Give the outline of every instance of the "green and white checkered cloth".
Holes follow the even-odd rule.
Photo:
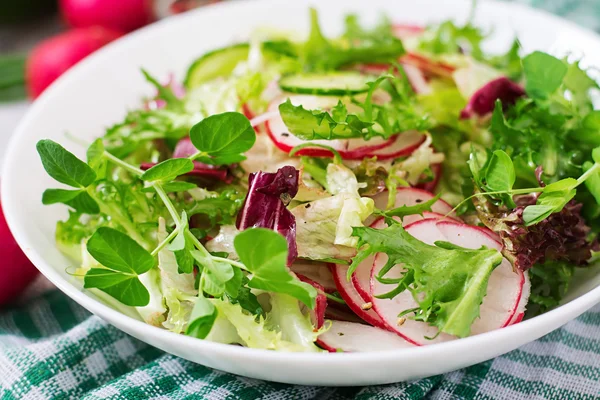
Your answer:
[[[413,382],[371,387],[331,388],[287,385],[249,379],[213,370],[164,353],[129,336],[89,313],[58,291],[52,290],[26,298],[22,305],[0,310],[0,399],[36,400],[41,399],[219,399],[329,399],[333,400],[354,399],[572,399],[600,399],[600,306],[539,340],[498,358],[458,371]],[[600,0],[521,0],[527,3],[544,8],[600,31]],[[43,286],[48,284],[42,280],[37,284]]]

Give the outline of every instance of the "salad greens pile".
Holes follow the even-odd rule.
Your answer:
[[[157,93],[88,146],[85,162],[54,141],[42,140],[36,145],[44,168],[51,177],[68,188],[46,189],[41,202],[48,205],[61,203],[69,207],[69,218],[56,224],[56,245],[79,266],[70,273],[82,279],[84,287],[123,312],[170,331],[213,341],[281,351],[317,351],[331,347],[317,338],[328,329],[326,305],[363,318],[372,303],[353,304],[344,282],[332,284],[297,272],[300,264],[333,282],[337,277],[331,263],[347,266],[345,278],[355,286],[355,275],[379,253],[387,254],[387,263],[375,278],[395,289],[372,297],[383,302],[410,293],[415,307],[397,310],[398,315],[456,337],[467,337],[475,320],[487,318],[480,310],[494,272],[504,258],[531,283],[528,317],[558,306],[577,267],[586,267],[599,247],[597,237],[600,228],[600,112],[593,109],[599,87],[579,62],[538,51],[523,56],[518,40],[503,54],[488,54],[483,47],[487,35],[470,23],[461,26],[449,21],[427,28],[397,25],[386,19],[370,30],[361,26],[356,16],[347,16],[343,35],[327,39],[321,32],[316,11],[310,10],[310,33],[304,42],[285,32],[259,31],[246,42],[210,52],[192,63],[183,86],[172,80],[164,84],[145,70],[141,71]],[[410,235],[409,220],[437,218],[474,226],[502,243],[502,252],[484,246],[466,249],[442,240],[429,245]],[[400,200],[402,192],[422,195],[417,201]],[[378,218],[384,218],[385,228],[368,227]],[[400,279],[385,277],[390,270],[401,270]]]

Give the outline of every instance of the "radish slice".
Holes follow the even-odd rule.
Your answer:
[[[424,75],[418,67],[405,63],[402,64],[402,65],[407,77],[407,78],[416,94],[421,94],[426,95],[431,94],[433,90],[427,81]]]
[[[376,156],[380,159],[388,159],[410,154],[425,140],[425,135],[417,132],[408,132],[399,134],[387,139],[377,137],[367,141],[360,139],[346,139],[305,141],[290,133],[284,122],[277,113],[279,104],[287,100],[287,97],[274,100],[269,107],[269,112],[273,112],[275,116],[266,121],[267,133],[277,147],[287,153],[296,146],[301,144],[310,143],[325,145],[333,148],[345,159],[356,159],[361,160],[365,157],[371,157]],[[338,97],[327,96],[293,95],[288,97],[294,105],[302,105],[308,109],[330,109],[338,103]],[[301,150],[296,154],[317,157],[332,157],[331,152],[321,148],[306,148]]]
[[[331,293],[337,290],[331,271],[327,265],[328,264],[313,262],[306,260],[296,260],[290,268],[291,271],[299,275],[301,275],[321,285],[327,293]]]
[[[317,290],[318,294],[317,293],[315,308],[309,311],[311,319],[312,324],[318,329],[322,327],[324,323],[325,312],[327,305],[327,299],[324,294],[324,288],[319,284],[315,282],[304,276],[297,274],[298,279],[313,286]]]
[[[426,137],[424,134],[416,131],[407,131],[391,138],[392,142],[387,146],[377,149],[372,150],[367,156],[371,157],[376,156],[380,160],[387,160],[410,155],[414,151],[425,141]],[[360,140],[358,139],[353,139],[349,141]],[[359,149],[354,150],[358,153]],[[370,142],[377,139],[372,139]]]
[[[520,299],[519,303],[512,319],[507,325],[512,325],[520,322],[523,320],[531,290],[531,282],[528,273],[523,273],[523,280],[524,280]]]
[[[451,79],[452,75],[456,68],[448,64],[441,62],[432,60],[423,55],[415,53],[410,52],[401,57],[401,63],[406,64],[412,65],[423,71],[427,75],[431,75]]]
[[[380,316],[371,308],[369,302],[365,302],[355,289],[352,283],[347,280],[347,266],[341,265],[329,264],[338,290],[338,291],[348,306],[355,314],[366,322],[374,326],[384,329],[388,329],[386,323],[384,323]]]
[[[395,36],[401,39],[406,39],[420,36],[422,34],[426,31],[422,26],[407,24],[393,24],[392,29]]]
[[[435,197],[435,195],[422,189],[406,187],[401,187],[397,189],[394,207],[409,206],[413,206],[429,200]],[[449,217],[453,219],[459,220],[455,213],[452,212],[453,208],[448,203],[441,199],[439,199],[431,208],[432,212],[439,214],[445,215],[449,214]],[[388,196],[388,192],[384,191],[372,197],[376,208],[383,210],[387,209]],[[372,224],[376,218],[372,216],[365,221],[365,225]],[[413,218],[413,222],[415,217],[406,217],[409,218]],[[417,219],[420,216],[416,216]]]
[[[365,322],[354,314],[349,307],[340,304],[335,302],[329,302],[325,312],[325,319],[333,320],[338,321],[353,322],[363,324],[365,324]]]
[[[430,192],[434,192],[438,185],[441,178],[442,172],[442,164],[433,164],[430,168],[433,174],[433,178],[431,181],[418,184],[416,187]]]
[[[512,266],[505,258],[501,265],[494,270],[490,277],[486,295],[481,306],[481,317],[474,322],[471,330],[473,335],[504,327],[514,319],[522,296],[525,279],[520,271],[514,272]],[[398,315],[401,311],[418,306],[410,292],[406,291],[392,299],[381,299],[373,298],[373,305],[375,310],[390,327],[401,336],[407,340],[420,345],[432,344],[455,339],[455,337],[443,333],[430,341],[424,337],[434,337],[437,333],[437,329],[425,323],[409,319],[398,321]],[[466,248],[478,248],[485,245],[490,248],[501,249],[502,245],[493,239],[480,228],[454,222],[426,219],[407,226],[407,231],[416,238],[431,245],[436,241],[447,241]],[[387,262],[387,256],[380,252],[375,258],[371,278],[371,292],[375,294],[382,294],[391,290],[394,286],[380,283],[375,277]],[[392,278],[402,275],[401,268],[395,268],[385,276]],[[399,326],[397,322],[402,322]]]
[[[413,65],[405,63],[401,63],[408,80],[416,94],[431,94],[432,89],[422,71]],[[363,64],[358,67],[358,70],[366,74],[379,75],[387,72],[391,66],[390,64]]]
[[[414,346],[392,333],[378,328],[351,322],[333,321],[331,328],[319,336],[317,343],[325,349],[331,352],[336,352],[340,350],[346,352],[386,351],[391,349],[406,348]]]
[[[352,276],[352,283],[362,299],[366,302],[372,302],[371,287],[371,272],[375,256],[369,256],[362,263],[358,265]],[[408,216],[403,219],[403,225],[406,226],[418,221],[425,219],[431,219],[442,220],[447,217],[442,214],[430,212],[424,212],[423,215],[412,215]],[[387,226],[384,222],[381,217],[369,226],[376,229],[381,229]]]

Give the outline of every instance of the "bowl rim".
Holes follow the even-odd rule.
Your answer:
[[[22,227],[12,211],[19,207],[19,199],[11,194],[11,190],[0,190],[0,198],[8,225],[16,240],[26,255],[41,273],[65,294],[92,313],[104,319],[114,320],[137,331],[143,331],[145,336],[162,341],[178,340],[183,346],[200,350],[205,349],[214,349],[223,356],[252,359],[258,358],[275,362],[284,362],[311,363],[316,361],[334,366],[341,360],[351,362],[363,362],[374,358],[380,361],[392,360],[401,355],[405,360],[426,358],[442,351],[449,355],[471,350],[475,346],[508,340],[521,335],[537,326],[546,333],[559,327],[552,321],[575,318],[596,304],[600,302],[600,285],[567,303],[538,316],[511,326],[458,340],[411,348],[393,349],[384,352],[340,353],[291,353],[242,347],[203,340],[176,333],[150,325],[126,315],[89,296],[62,277],[59,272],[50,266],[29,239],[26,228]],[[157,32],[172,24],[189,19],[194,19],[198,14],[211,12],[218,13],[224,10],[237,8],[242,4],[285,4],[283,0],[248,0],[233,2],[223,2],[162,20],[127,35],[104,47],[72,68],[49,87],[33,104],[14,131],[6,150],[6,157],[2,166],[3,175],[1,185],[3,189],[18,184],[15,174],[10,174],[17,164],[18,158],[16,151],[23,135],[44,109],[55,97],[59,97],[62,89],[66,82],[86,74],[88,67],[110,58],[112,53],[141,37]],[[517,12],[524,12],[542,17],[550,22],[554,22],[585,36],[595,38],[600,44],[600,36],[596,33],[542,10],[532,8],[523,4],[489,0],[480,5],[486,8],[509,7]],[[459,0],[468,5],[469,0]],[[436,1],[424,0],[432,3]]]

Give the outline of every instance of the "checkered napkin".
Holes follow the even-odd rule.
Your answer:
[[[600,306],[539,340],[498,358],[458,371],[413,382],[371,387],[331,388],[286,385],[249,379],[213,370],[167,354],[132,338],[87,312],[58,291],[52,290],[28,300],[25,305],[0,310],[0,399],[38,400],[43,399],[219,399],[328,399],[333,400],[356,399],[548,399],[600,399]],[[594,29],[600,30],[600,0],[520,0],[535,6],[542,7]]]
[[[41,399],[216,399],[329,399],[333,400],[356,399],[558,399],[600,399],[600,306],[539,340],[498,358],[466,369],[413,382],[371,387],[331,388],[286,385],[249,379],[213,370],[164,353],[125,334],[89,313],[58,291],[54,290],[27,301],[25,305],[0,311],[0,399],[36,400]]]

